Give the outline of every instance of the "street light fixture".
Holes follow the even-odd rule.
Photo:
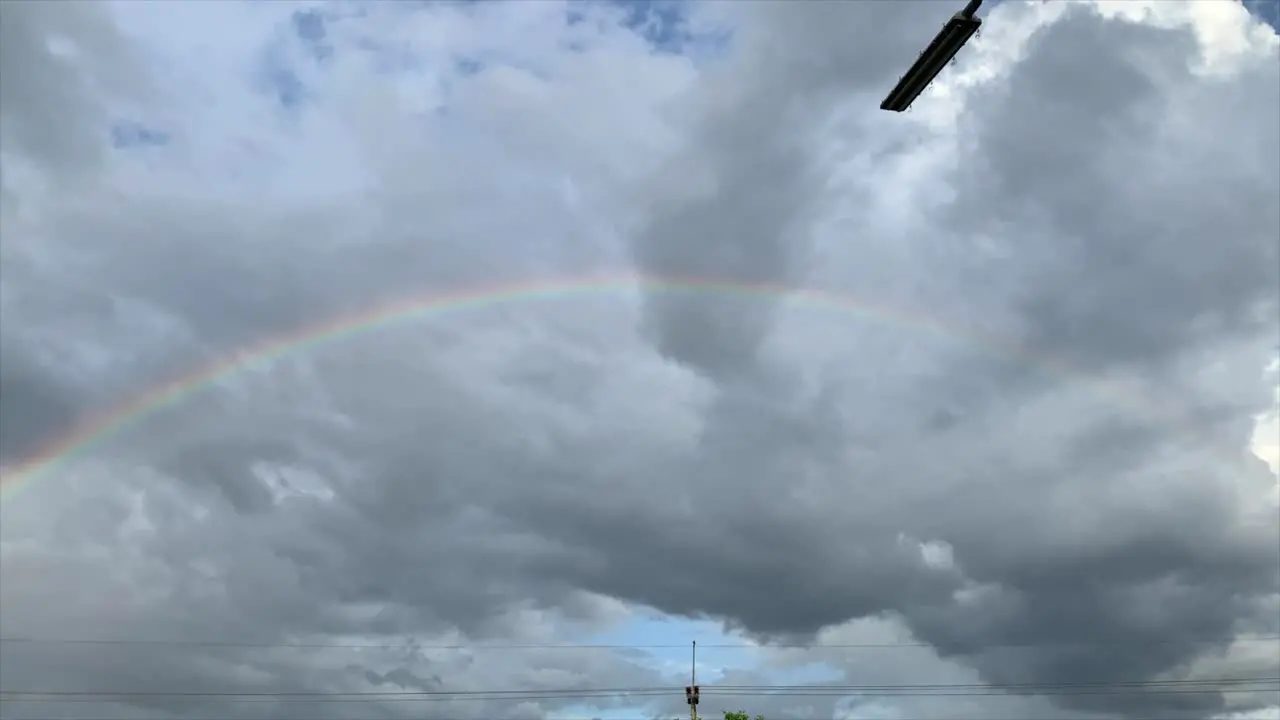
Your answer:
[[[978,30],[983,22],[975,14],[983,0],[969,0],[966,7],[951,18],[925,49],[880,105],[882,110],[901,112],[909,108],[914,101],[932,82],[945,66],[949,64],[957,53]]]

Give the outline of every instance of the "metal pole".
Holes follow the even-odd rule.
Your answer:
[[[697,692],[696,671],[696,640],[692,641],[691,662],[691,684],[695,689],[695,693]],[[691,720],[698,720],[697,709],[696,694],[694,703],[690,705],[691,713]]]

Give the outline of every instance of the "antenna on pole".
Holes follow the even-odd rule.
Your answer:
[[[690,716],[691,720],[698,720],[697,710],[697,706],[699,702],[699,688],[696,683],[696,640],[692,642],[691,669],[691,685],[686,687],[686,701],[690,708]]]

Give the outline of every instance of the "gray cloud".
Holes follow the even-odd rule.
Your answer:
[[[32,360],[10,353],[0,362],[0,460],[15,460],[37,454],[43,446],[74,425],[75,401],[66,388],[58,386],[54,379],[41,372]]]
[[[686,101],[693,107],[689,139],[680,157],[660,176],[664,191],[648,207],[642,230],[631,241],[637,264],[646,272],[665,277],[712,277],[754,284],[776,285],[796,282],[808,260],[806,249],[813,202],[822,185],[806,152],[814,127],[842,96],[866,91],[890,79],[897,62],[894,51],[911,42],[908,30],[933,20],[937,9],[921,3],[888,3],[855,9],[828,3],[799,15],[768,4],[751,10],[757,25],[743,33],[744,56],[728,69],[719,68]],[[771,326],[772,314],[767,303],[748,304],[711,297],[657,296],[649,300],[648,319],[661,352],[715,378],[750,368]],[[859,42],[849,42],[845,29],[858,33]]]
[[[1253,335],[1274,326],[1276,275],[1280,260],[1280,221],[1267,194],[1274,157],[1280,156],[1276,134],[1265,130],[1280,123],[1280,89],[1271,81],[1272,63],[1263,59],[1248,62],[1237,82],[1196,81],[1193,67],[1200,57],[1191,28],[1169,30],[1120,22],[1104,22],[1084,8],[1076,8],[1031,39],[1031,51],[1000,87],[981,94],[962,121],[974,139],[960,207],[970,214],[975,205],[997,196],[1007,203],[986,216],[996,219],[1011,209],[1043,218],[1046,233],[1018,239],[1050,253],[1023,303],[1029,344],[1042,352],[1083,367],[1128,362],[1157,365],[1160,357],[1174,357],[1182,347],[1238,331]],[[1199,140],[1203,126],[1218,126],[1244,115],[1254,128],[1246,150],[1226,147],[1221,138]],[[1171,208],[1171,198],[1196,192],[1203,207],[1222,208],[1222,213],[1180,213]],[[1199,114],[1193,127],[1169,120],[1169,114],[1184,106],[1195,106]],[[1176,172],[1170,158],[1181,152],[1196,172]],[[1082,55],[1110,70],[1104,75],[1085,74]],[[1102,174],[1114,179],[1104,194],[1090,180]]]
[[[7,152],[21,151],[60,179],[79,174],[99,160],[105,134],[102,120],[106,114],[101,91],[110,92],[114,100],[141,100],[149,86],[139,61],[106,12],[92,3],[72,2],[66,3],[18,3],[6,8],[0,44],[4,49],[0,55],[0,104]]]
[[[1276,352],[1280,147],[1275,51],[1217,76],[1191,71],[1202,48],[1187,28],[1141,25],[1074,8],[1030,37],[1020,61],[1004,68],[979,46],[958,69],[991,61],[993,78],[955,96],[956,130],[874,111],[881,93],[946,14],[933,2],[717,6],[738,28],[728,57],[706,68],[651,53],[630,31],[606,28],[570,51],[528,29],[557,18],[548,6],[510,5],[488,17],[446,9],[345,20],[333,34],[460,38],[456,54],[504,42],[512,66],[461,80],[448,115],[486,129],[492,143],[423,120],[348,52],[317,82],[314,121],[283,136],[267,121],[241,144],[279,148],[244,185],[195,171],[200,121],[159,170],[110,153],[89,176],[114,189],[53,200],[16,183],[25,216],[5,218],[3,365],[0,388],[4,459],[25,454],[86,411],[241,347],[391,299],[633,263],[645,273],[824,286],[934,323],[821,317],[782,298],[753,303],[710,293],[573,294],[397,323],[256,365],[157,413],[4,502],[0,631],[6,636],[228,639],[230,646],[0,644],[3,688],[127,688],[141,692],[370,692],[680,685],[685,678],[626,650],[433,650],[421,646],[573,641],[607,630],[644,609],[718,620],[749,636],[830,643],[925,642],[891,656],[848,649],[762,651],[758,668],[726,670],[719,684],[762,685],[810,657],[835,666],[849,684],[1108,683],[1277,674],[1280,658],[1234,633],[1274,633],[1280,575],[1273,475],[1245,452],[1253,417],[1274,402],[1262,369]],[[1265,695],[1149,693],[958,698],[732,698],[772,717],[829,717],[836,707],[885,705],[903,716],[1202,718],[1275,702]],[[92,707],[103,716],[342,717],[542,717],[571,699],[359,703],[147,696]],[[341,116],[343,145],[373,179],[355,192],[323,124]],[[26,143],[19,153],[42,166],[89,168],[83,146],[72,158]],[[1033,24],[1034,10],[1006,4],[992,11],[988,33]],[[222,88],[224,104],[277,121],[261,99]],[[423,41],[405,41],[429,78],[437,61]],[[0,717],[37,716],[51,707],[5,702]],[[332,645],[389,644],[391,649],[278,647],[315,638]],[[678,696],[653,705],[666,716],[682,712]],[[1004,349],[975,345],[980,336],[1001,336]]]

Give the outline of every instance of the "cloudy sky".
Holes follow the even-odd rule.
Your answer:
[[[1280,539],[1276,360],[1280,332],[1280,14],[1271,2],[1003,3],[983,9],[985,31],[910,114],[881,113],[878,101],[959,2],[812,2],[791,4],[120,2],[0,2],[0,467],[0,717],[6,720],[640,718],[681,716],[694,639],[706,717],[730,708],[801,720],[1173,720],[1280,717]]]

